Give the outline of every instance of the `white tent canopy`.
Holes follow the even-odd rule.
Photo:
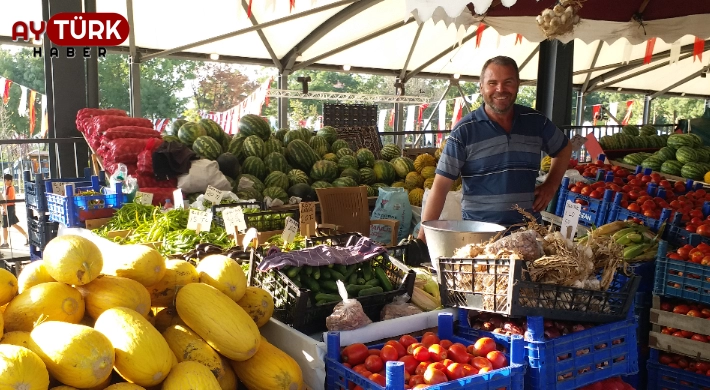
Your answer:
[[[337,70],[348,65],[352,71],[397,75],[448,78],[457,73],[463,79],[476,79],[485,59],[498,55],[508,55],[522,64],[521,78],[532,84],[537,77],[537,45],[544,37],[535,24],[535,16],[489,16],[482,21],[489,27],[482,31],[480,45],[475,44],[479,21],[465,6],[461,15],[452,18],[441,6],[425,16],[412,2],[435,2],[431,0],[295,0],[295,9],[289,10],[288,2],[271,0],[253,1],[251,21],[239,1],[228,0],[133,0],[133,12],[135,43],[141,53],[147,55],[185,45],[323,7],[332,8],[264,28],[261,32],[251,31],[225,39],[180,51],[177,56],[208,59],[210,54],[219,54],[222,60],[277,66],[281,71],[305,67]],[[709,14],[647,21],[645,36],[636,22],[583,20],[569,41],[575,36],[574,83],[579,87],[587,82],[589,91],[599,88],[648,93],[665,92],[710,97],[710,78],[700,77],[710,63],[710,45],[706,45],[702,61],[693,58],[692,51],[696,35],[705,40],[710,38]],[[41,20],[41,0],[3,0],[0,16],[0,42],[9,43],[14,21]],[[98,12],[114,12],[126,15],[126,0],[96,0]],[[647,48],[646,36],[658,36],[653,51],[653,63],[642,65]],[[670,60],[674,42],[681,47],[677,63],[662,66]],[[413,10],[422,19],[420,23],[412,18],[405,22]],[[522,34],[522,42],[516,43],[516,33]],[[522,1],[511,5],[513,11]],[[462,0],[445,0],[460,4]]]

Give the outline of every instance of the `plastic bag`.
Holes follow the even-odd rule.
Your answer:
[[[463,196],[462,191],[449,191],[447,194],[444,206],[441,215],[438,219],[443,220],[462,221],[462,207],[461,205]],[[422,210],[424,210],[430,190],[426,188],[423,195],[422,204]]]
[[[342,281],[338,280],[337,283],[340,296],[344,299],[336,305],[332,314],[326,318],[326,326],[329,331],[337,331],[354,330],[368,325],[372,322],[364,312],[361,304],[355,299],[348,299],[347,292]]]
[[[381,312],[381,320],[386,320],[398,318],[412,315],[422,313],[423,311],[413,304],[408,303],[411,297],[407,294],[402,295],[394,298],[393,302],[384,306]]]
[[[189,173],[178,177],[177,187],[182,189],[183,193],[204,193],[208,185],[212,186],[223,191],[230,191],[232,187],[227,179],[219,169],[218,162],[205,159],[200,159],[191,162]]]
[[[114,171],[111,175],[109,179],[110,189],[111,187],[112,191],[117,183],[122,183],[122,192],[125,194],[131,194],[137,191],[138,184],[135,178],[134,178],[128,174],[128,168],[123,164],[119,163]]]
[[[404,188],[390,187],[380,188],[378,197],[371,218],[372,219],[399,220],[399,226],[397,239],[401,240],[407,237],[409,233],[412,216],[412,211],[407,192]],[[389,227],[382,225],[372,225],[370,232],[371,239],[377,242],[389,243],[391,239],[391,231]]]
[[[543,247],[538,238],[541,238],[539,234],[533,230],[526,230],[524,231],[518,231],[500,239],[486,246],[486,250],[490,253],[495,254],[502,250],[510,250],[518,252],[525,260],[530,261],[535,260],[544,255]]]
[[[105,171],[110,175],[112,175],[122,166],[126,167],[126,170],[127,174],[132,176],[136,175],[136,171],[137,169],[135,164],[130,164],[114,163],[106,164],[105,162],[104,167]]]

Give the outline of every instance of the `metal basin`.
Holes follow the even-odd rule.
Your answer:
[[[440,257],[449,257],[453,256],[455,250],[468,244],[474,244],[487,241],[506,228],[500,225],[491,223],[471,221],[457,221],[436,220],[432,221],[422,222],[421,226],[424,230],[430,257],[433,260]]]

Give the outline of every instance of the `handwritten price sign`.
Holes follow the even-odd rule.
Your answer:
[[[299,220],[300,224],[300,234],[306,236],[315,233],[316,222],[315,215],[315,203],[311,202],[301,202],[299,205],[300,216]]]
[[[229,233],[234,226],[240,232],[244,232],[247,228],[245,220],[243,211],[240,205],[236,207],[225,209],[222,213],[222,215],[226,229]]]
[[[296,235],[299,231],[299,226],[298,222],[290,217],[286,217],[284,230],[282,234],[282,237],[285,243],[290,243],[294,241]]]
[[[146,193],[138,191],[137,190],[134,202],[143,205],[152,205],[152,202],[154,194],[152,193]]]
[[[211,228],[212,216],[212,212],[208,210],[206,211],[202,211],[194,209],[190,209],[189,216],[187,228],[198,232],[205,231],[209,232]]]
[[[214,205],[218,205],[221,201],[223,196],[223,192],[220,190],[212,186],[208,186],[205,192],[204,198],[209,201]]]
[[[567,200],[563,215],[561,227],[561,232],[564,237],[569,239],[573,239],[575,237],[576,233],[581,212],[581,205]]]

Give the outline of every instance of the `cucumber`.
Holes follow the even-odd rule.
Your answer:
[[[336,293],[338,292],[338,288],[337,283],[331,280],[322,280],[321,278],[320,285],[322,288],[322,290],[325,290]]]
[[[292,279],[292,281],[298,288],[302,288],[302,284],[300,280],[296,279]]]
[[[301,282],[305,282],[305,286],[309,289],[314,293],[318,294],[321,290],[319,285],[315,279],[310,278]]]
[[[363,278],[368,281],[372,279],[373,277],[373,272],[371,264],[368,262],[362,265],[361,269],[363,273]]]
[[[331,271],[329,268],[325,267],[321,267],[321,279],[328,280],[332,279],[331,278]]]
[[[312,275],[313,269],[313,268],[309,266],[305,266],[305,269],[306,275],[310,277]]]
[[[353,264],[346,267],[346,271],[347,272],[343,273],[344,278],[348,278],[357,271],[357,264]]]
[[[354,297],[358,295],[359,291],[366,289],[372,288],[372,286],[364,285],[359,285],[351,284],[346,287],[349,297]]]
[[[319,293],[315,295],[315,298],[317,302],[317,304],[327,303],[338,302],[342,300],[342,299],[339,295],[333,294]]]
[[[357,284],[359,285],[363,285],[366,284],[366,280],[363,278],[358,278],[357,280]]]
[[[384,292],[382,287],[371,287],[371,288],[360,290],[358,294],[358,297],[368,296],[370,295],[379,294]]]
[[[335,281],[340,280],[344,282],[346,281],[346,280],[343,274],[338,271],[334,270],[336,269],[331,269],[330,271],[331,279]]]
[[[320,267],[314,267],[313,274],[312,272],[312,277],[317,280],[321,278],[321,272]]]
[[[385,272],[382,268],[377,267],[375,270],[375,274],[377,279],[379,280],[381,285],[386,292],[391,291],[393,290],[393,286]]]
[[[334,267],[334,269],[342,275],[344,275],[346,274],[348,270],[346,266],[342,264],[336,264]]]
[[[292,267],[286,271],[286,275],[290,278],[292,279],[296,277],[298,275],[302,268],[300,267]]]
[[[380,283],[381,282],[377,279],[372,279],[368,281],[364,284],[373,287],[379,287]]]
[[[357,278],[357,274],[354,273],[349,277],[347,285],[348,284],[356,284]]]

